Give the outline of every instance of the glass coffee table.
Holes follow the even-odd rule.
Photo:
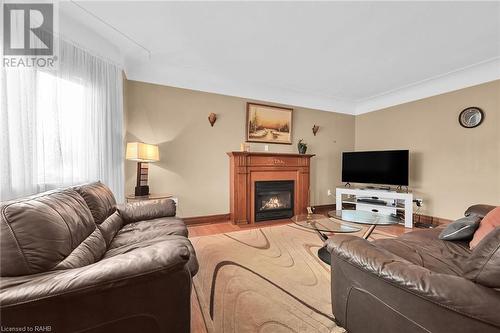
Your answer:
[[[367,239],[371,234],[377,225],[392,225],[399,224],[400,220],[397,216],[390,215],[386,215],[378,213],[368,211],[354,210],[336,210],[328,212],[328,216],[334,219],[357,224],[365,225],[369,226],[361,238]]]
[[[352,233],[362,231],[362,226],[352,225],[344,223],[345,222],[361,225],[369,226],[361,238],[367,239],[371,234],[377,225],[393,225],[399,223],[399,219],[391,215],[385,215],[368,211],[352,210],[335,210],[328,212],[328,217],[318,214],[306,214],[294,216],[292,220],[295,224],[304,228],[311,229],[315,231],[323,241],[327,240],[329,235],[340,233]],[[331,257],[325,246],[318,250],[318,257],[327,264],[331,264]]]
[[[324,215],[318,214],[303,214],[292,217],[292,221],[297,225],[301,227],[313,230],[318,234],[322,241],[326,241],[328,239],[328,235],[339,233],[352,233],[361,231],[361,227],[347,225],[331,219]],[[318,256],[324,263],[330,264],[330,255],[325,246],[324,246],[318,250]]]

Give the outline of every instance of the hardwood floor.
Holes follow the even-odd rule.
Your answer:
[[[194,333],[208,333],[205,325],[200,306],[195,292],[193,288],[191,295],[191,332]]]
[[[250,225],[235,225],[228,221],[222,221],[217,223],[194,225],[188,225],[189,235],[190,238],[194,237],[210,235],[237,231],[261,228],[271,226],[276,226],[291,223],[289,219],[281,220],[266,222],[262,222]],[[200,307],[196,298],[196,295],[193,289],[191,300],[191,331],[194,333],[207,333]],[[393,235],[398,236],[404,233],[412,231],[414,229],[407,229],[400,225],[394,226],[384,226],[383,231]],[[316,210],[315,213],[326,214],[326,211],[320,211]]]

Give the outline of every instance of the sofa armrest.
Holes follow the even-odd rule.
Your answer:
[[[495,208],[496,208],[496,206],[490,205],[481,204],[477,204],[469,207],[464,213],[465,217],[473,214],[479,216],[480,218],[484,218],[489,212]]]
[[[497,310],[500,306],[500,294],[496,290],[482,286],[464,278],[457,276],[435,273],[421,266],[416,265],[384,249],[380,248],[366,240],[358,237],[346,235],[335,235],[326,242],[327,248],[332,256],[332,273],[336,269],[335,263],[347,264],[362,272],[370,275],[381,283],[386,283],[405,292],[439,306],[495,326],[500,327],[500,320]]]
[[[176,215],[176,205],[173,199],[160,199],[158,200],[150,200],[140,201],[118,205],[117,208],[125,223],[130,223],[139,221],[148,220],[164,217],[172,217]]]
[[[3,326],[15,326],[50,325],[53,332],[74,332],[139,331],[145,329],[149,332],[189,332],[191,275],[186,265],[190,255],[188,247],[181,247],[162,242],[150,246],[133,250],[127,253],[108,258],[91,265],[75,269],[55,271],[30,276],[2,278],[0,296]]]

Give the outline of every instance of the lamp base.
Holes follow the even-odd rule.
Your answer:
[[[144,196],[149,195],[149,187],[148,185],[145,185],[141,186],[136,186],[135,189],[135,196]]]

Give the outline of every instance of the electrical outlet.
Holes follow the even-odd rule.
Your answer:
[[[330,189],[327,190],[327,195],[330,196],[332,195],[332,193]]]

